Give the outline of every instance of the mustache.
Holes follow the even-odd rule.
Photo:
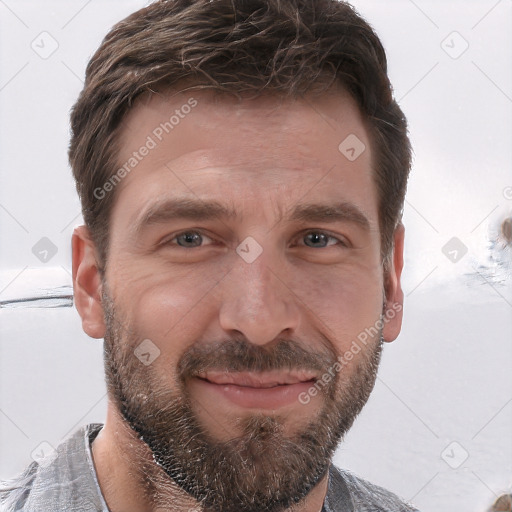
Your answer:
[[[231,372],[258,372],[274,370],[305,370],[321,372],[333,365],[337,359],[334,352],[317,353],[305,349],[295,341],[282,339],[271,347],[255,345],[244,339],[231,339],[226,341],[205,345],[195,344],[183,354],[178,364],[178,375],[183,379],[194,377],[205,371],[212,370]]]

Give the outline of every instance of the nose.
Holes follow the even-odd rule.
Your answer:
[[[233,268],[227,277],[225,284],[219,316],[221,328],[231,335],[235,332],[243,334],[248,341],[254,344],[263,345],[269,344],[285,332],[288,336],[295,333],[299,325],[300,319],[300,312],[297,298],[289,287],[287,273],[275,260],[271,263],[265,250],[254,262],[248,263],[237,257]]]

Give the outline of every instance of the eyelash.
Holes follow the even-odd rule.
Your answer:
[[[214,240],[206,234],[200,230],[186,230],[176,234],[170,239],[164,242],[160,245],[167,246],[171,245],[181,249],[198,249],[203,246],[191,247],[184,247],[177,244],[173,244],[172,242],[182,235],[187,234],[199,234],[200,236],[209,238]],[[328,245],[324,247],[319,247],[322,249],[339,245],[343,248],[347,248],[349,247],[348,243],[344,240],[334,236],[325,231],[321,230],[309,230],[303,233],[297,238],[303,238],[310,234],[322,234],[327,236],[328,240],[337,240],[339,244]],[[302,245],[311,249],[316,249],[313,247]]]

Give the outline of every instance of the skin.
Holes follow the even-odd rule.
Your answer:
[[[404,227],[399,223],[394,235],[394,251],[386,274],[380,258],[377,190],[373,181],[371,141],[356,103],[342,90],[332,91],[320,97],[285,101],[268,96],[238,102],[230,97],[216,97],[204,90],[153,96],[136,102],[124,121],[119,158],[121,165],[145,142],[149,134],[192,96],[199,103],[116,187],[117,200],[112,212],[109,257],[105,275],[110,295],[130,329],[140,340],[149,339],[157,345],[161,355],[151,364],[161,383],[172,389],[180,356],[190,347],[241,335],[252,345],[271,348],[279,337],[291,338],[312,353],[325,354],[327,350],[341,356],[361,332],[375,324],[384,308],[404,304],[400,280],[403,263]],[[110,396],[105,426],[92,445],[94,461],[102,491],[111,511],[157,511],[143,495],[144,484],[130,468],[142,457],[151,464],[151,451],[131,433]],[[292,436],[320,411],[324,399],[321,392],[305,405],[296,401],[277,410],[244,408],[205,390],[192,378],[187,384],[197,419],[214,439],[225,441],[241,434],[238,420],[256,414],[279,415],[285,435]],[[85,226],[79,226],[73,233],[73,274],[75,302],[85,333],[94,338],[104,338],[106,327],[97,252]],[[234,208],[240,217],[217,220],[171,220],[149,226],[137,237],[132,231],[140,213],[160,199],[179,197],[218,201]],[[331,204],[341,201],[351,201],[370,222],[367,230],[350,221],[289,221],[286,216],[299,202]],[[326,493],[328,480],[324,478],[293,511],[320,512]],[[356,134],[367,149],[352,163],[337,148],[349,134]],[[248,235],[257,241],[263,251],[251,264],[243,260],[235,250]],[[177,486],[166,489],[174,498],[174,510],[189,511],[196,503]],[[385,342],[394,341],[401,330],[402,308],[383,327],[382,335]],[[176,236],[186,230],[204,234],[201,247],[180,248]],[[375,346],[375,340],[344,366],[345,377],[350,377],[361,357]],[[309,230],[335,237],[320,240],[315,248],[307,245]]]

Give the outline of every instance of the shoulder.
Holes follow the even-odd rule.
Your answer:
[[[58,447],[51,453],[27,466],[23,472],[10,480],[0,481],[0,512],[16,512],[20,511],[33,512],[41,510],[44,505],[44,510],[76,510],[99,511],[104,509],[93,475],[94,471],[92,461],[88,455],[88,440],[101,428],[101,424],[91,424],[81,428],[60,443]]]
[[[336,495],[344,492],[350,497],[353,512],[419,512],[418,509],[392,492],[382,487],[372,483],[362,478],[347,470],[343,470],[331,464],[329,475],[330,475],[329,493],[335,502],[331,504],[331,510],[334,512],[341,510],[336,508]],[[343,492],[338,490],[343,488]]]
[[[20,474],[12,479],[0,481],[0,512],[13,512],[22,510],[30,493],[35,478],[37,473],[38,464],[33,462]]]

